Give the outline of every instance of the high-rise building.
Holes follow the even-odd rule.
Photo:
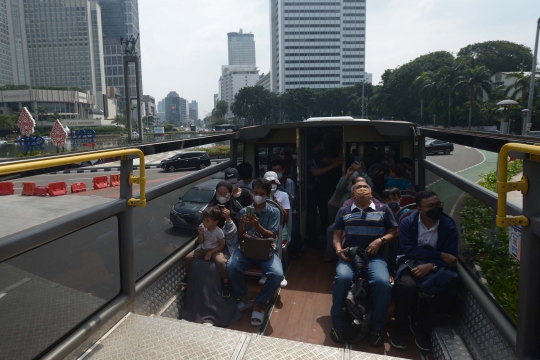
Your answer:
[[[158,100],[157,107],[157,112],[160,113],[165,113],[165,98],[159,101]]]
[[[7,0],[0,0],[0,86],[14,83],[13,75],[12,60],[10,45],[10,35],[13,32],[9,30],[8,22]]]
[[[198,105],[197,101],[193,100],[189,105],[189,118],[197,123],[198,118],[199,120],[198,113]]]
[[[348,86],[364,81],[365,50],[366,0],[333,0],[329,2],[322,2],[318,0],[302,0],[302,2],[294,2],[282,0],[271,0],[271,87],[273,92],[282,93],[292,89],[306,87],[318,89]]]
[[[243,33],[242,28],[238,33],[234,32],[227,33],[228,39],[228,51],[229,65],[256,65],[255,46],[254,35],[250,33],[246,34]]]
[[[101,36],[101,10],[99,5],[88,0],[52,1],[28,0],[2,0],[0,9],[5,8],[9,38],[13,83],[37,86],[50,86],[77,87],[91,92],[96,98],[96,106],[103,108],[104,79],[103,62],[103,46]],[[4,27],[5,23],[1,22],[0,27]]]
[[[120,41],[121,37],[126,38],[131,36],[136,37],[139,35],[139,19],[138,0],[92,0],[98,2],[101,6],[104,50],[105,70],[105,77],[107,85],[117,87],[122,95],[125,95],[123,64],[123,50]],[[134,65],[130,64],[130,97],[136,98],[136,82]],[[137,52],[140,57],[140,38],[136,45]],[[143,95],[142,75],[140,76],[141,81],[140,86],[141,98]]]
[[[171,91],[164,100],[165,104],[165,122],[170,123],[176,126],[182,126],[180,107],[180,96],[175,91]]]
[[[271,91],[271,81],[270,83],[271,73],[269,72],[266,74],[264,74],[264,73],[260,75],[259,79],[255,85],[256,86],[260,86],[264,88],[266,90]]]
[[[227,102],[229,109],[225,117],[226,119],[231,120],[234,116],[231,111],[230,108],[232,104],[235,96],[241,88],[249,86],[255,86],[255,85],[259,79],[259,72],[256,66],[248,65],[242,65],[230,66],[224,65],[222,68],[222,75],[219,81],[219,87],[220,91],[219,96],[219,100],[223,100]]]
[[[217,103],[219,100],[219,94],[214,94],[214,108],[216,107]]]
[[[189,102],[188,100],[181,97],[180,100],[180,115],[182,126],[188,126],[189,124]]]

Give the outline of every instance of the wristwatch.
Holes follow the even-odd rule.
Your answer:
[[[434,270],[437,268],[436,264],[432,263],[431,263],[433,267],[433,271]]]
[[[387,242],[387,240],[383,237],[380,238],[382,242],[382,246],[385,246]]]

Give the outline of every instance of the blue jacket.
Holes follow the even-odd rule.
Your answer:
[[[429,249],[418,246],[418,228],[419,212],[415,211],[401,222],[399,228],[399,239],[400,243],[399,254],[404,255],[409,259],[415,259],[422,260],[433,263],[440,267],[448,267],[448,264],[441,259],[441,252],[448,253],[458,258],[458,233],[455,222],[452,218],[445,214],[439,222],[438,231],[438,241],[435,249]]]

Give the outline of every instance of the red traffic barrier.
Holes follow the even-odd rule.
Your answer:
[[[49,187],[47,186],[37,186],[35,189],[35,195],[40,196],[47,196],[48,194]]]
[[[106,176],[98,176],[93,178],[93,188],[96,189],[100,189],[107,188],[108,186],[108,177]]]
[[[120,184],[120,174],[111,174],[110,177],[110,186],[112,187],[119,186]]]
[[[35,194],[36,187],[36,183],[34,182],[22,182],[23,188],[21,195],[34,196]]]
[[[87,190],[85,182],[76,182],[71,185],[71,193],[75,193],[82,192]]]
[[[48,188],[48,192],[50,196],[55,196],[66,195],[67,193],[67,186],[65,182],[52,182],[54,183],[49,183]]]
[[[14,186],[13,182],[0,182],[0,195],[10,195],[14,194]]]

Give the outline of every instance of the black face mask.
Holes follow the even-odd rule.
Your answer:
[[[434,220],[440,220],[443,216],[443,208],[441,207],[434,207],[427,211],[426,212],[426,216],[431,219]]]

